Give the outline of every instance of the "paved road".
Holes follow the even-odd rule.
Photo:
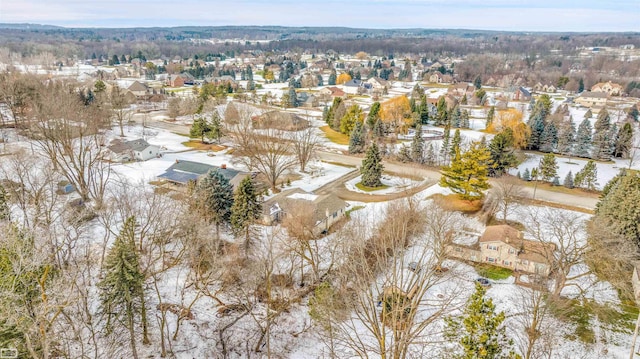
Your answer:
[[[534,188],[523,186],[522,190],[525,194],[524,199],[532,199],[539,201],[592,210],[594,209],[598,200],[597,198],[550,191],[540,188],[535,189],[535,198],[534,195]],[[414,164],[389,161],[385,161],[384,165],[386,171],[395,173],[406,176],[423,178],[426,181],[418,187],[411,190],[412,193],[417,193],[416,188],[425,189],[429,185],[435,183],[440,179],[441,175],[439,171]],[[361,157],[334,152],[318,151],[317,155],[323,161],[340,163],[353,166],[360,166],[362,161]],[[156,121],[150,120],[146,125],[150,127],[158,128],[181,134],[189,134],[189,126],[161,121]],[[345,199],[353,197],[355,198],[350,200],[362,200],[364,194],[353,195],[347,193],[354,193],[349,191],[342,185],[349,179],[338,179],[335,187],[331,186],[335,191]],[[377,197],[382,201],[388,200],[392,197],[399,198],[398,194],[383,196]],[[134,116],[134,121],[141,121],[142,117]],[[355,199],[356,196],[361,199]]]
[[[595,209],[596,204],[598,200],[597,198],[557,192],[547,190],[540,188],[536,188],[534,198],[534,188],[523,186],[522,189],[525,195],[522,199],[532,199],[539,201],[559,204],[564,206],[577,207],[591,210]],[[422,167],[414,164],[385,161],[384,164],[385,170],[404,175],[421,177],[426,179],[435,184],[441,176],[440,172],[434,169]],[[343,163],[349,165],[358,166],[361,164],[362,158],[354,156],[331,152],[320,151],[316,153],[320,159],[330,162]]]

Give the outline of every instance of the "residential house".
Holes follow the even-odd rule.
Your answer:
[[[523,239],[522,232],[508,225],[487,226],[485,232],[479,237],[478,241],[470,245],[455,243],[447,246],[447,254],[451,257],[479,263],[485,263],[522,272],[539,275],[545,277],[549,275],[552,267],[553,254],[556,249],[555,244]]]
[[[216,169],[235,187],[245,178],[252,175],[251,173],[238,171],[238,170],[227,168],[226,164],[224,164],[219,167],[202,163],[183,160],[177,160],[163,173],[157,177],[160,179],[176,185],[185,185],[196,182],[210,171]]]
[[[476,90],[474,86],[467,83],[458,83],[448,88],[447,92],[451,95],[456,97],[459,98],[466,96],[469,98],[471,98]]]
[[[345,93],[350,94],[356,94],[361,93],[367,91],[371,89],[372,85],[361,80],[356,79],[352,79],[344,84],[343,88]]]
[[[129,91],[138,98],[143,97],[149,94],[149,90],[146,85],[145,85],[138,81],[134,81],[128,88]]]
[[[574,99],[574,102],[580,105],[587,107],[600,107],[605,106],[609,96],[606,92],[599,92],[583,91],[578,97]]]
[[[309,122],[295,113],[277,110],[273,110],[252,118],[254,128],[258,129],[267,128],[273,128],[288,131],[297,131],[309,127]]]
[[[530,92],[530,91],[523,87],[519,87],[514,93],[513,98],[513,100],[518,101],[528,102],[531,100],[532,96]]]
[[[388,81],[378,77],[373,77],[369,79],[365,82],[371,85],[371,89],[375,91],[384,91],[385,89],[389,90],[389,86]]]
[[[307,192],[299,188],[293,188],[281,192],[263,203],[263,212],[260,221],[266,225],[271,225],[282,220],[288,215],[297,214],[301,211],[308,211],[312,212],[311,218],[312,234],[318,235],[327,230],[334,224],[345,216],[348,204],[334,194],[317,195],[312,193]]]
[[[544,85],[538,82],[534,87],[534,91],[539,92],[545,92],[552,93],[556,92],[557,88],[554,85],[550,84],[544,84]]]
[[[345,92],[341,89],[337,87],[331,86],[330,87],[326,87],[320,90],[319,93],[324,95],[328,95],[332,97],[343,97],[345,96]]]
[[[170,87],[182,87],[185,85],[184,80],[180,75],[172,74],[167,76],[167,85]]]
[[[159,147],[148,143],[143,139],[139,139],[128,141],[122,141],[118,139],[113,140],[108,148],[111,153],[110,159],[115,162],[126,162],[134,160],[141,161],[145,161],[149,159],[158,157],[159,153]]]
[[[592,92],[596,92],[605,93],[611,96],[619,96],[621,95],[623,91],[623,87],[620,85],[609,81],[605,83],[598,83],[592,86],[591,89]]]

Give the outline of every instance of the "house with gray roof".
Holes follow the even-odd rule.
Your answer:
[[[220,167],[212,165],[196,162],[184,160],[177,160],[164,173],[158,176],[159,179],[178,185],[186,185],[190,182],[196,182],[207,174],[211,170],[217,170],[235,187],[245,178],[252,175],[248,172],[244,172],[229,168],[224,164]]]
[[[141,161],[145,161],[149,159],[159,157],[159,147],[148,143],[148,142],[143,139],[139,139],[128,141],[122,141],[118,139],[113,140],[108,148],[110,152],[110,159],[115,162]]]
[[[318,235],[327,230],[346,215],[346,211],[349,205],[334,194],[317,195],[303,190],[299,188],[293,188],[281,192],[264,202],[262,207],[263,211],[261,218],[261,222],[266,225],[272,225],[284,219],[287,215],[300,214],[302,210],[309,214],[308,218],[312,221],[311,226],[311,230],[314,235]]]

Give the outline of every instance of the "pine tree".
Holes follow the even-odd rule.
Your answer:
[[[381,114],[380,113],[381,107],[380,103],[376,101],[372,105],[366,119],[367,125],[369,129],[373,129],[375,125],[376,121],[380,119]]]
[[[193,122],[190,131],[190,137],[201,137],[201,142],[205,143],[204,142],[205,137],[209,138],[211,131],[211,126],[205,118],[201,117],[197,117]]]
[[[574,152],[575,155],[581,157],[588,157],[590,153],[591,148],[592,130],[591,125],[589,119],[585,118],[580,124],[577,131],[576,138],[576,144]]]
[[[496,135],[490,142],[488,147],[490,152],[492,165],[489,171],[490,176],[497,177],[505,173],[509,168],[513,167],[517,164],[517,160],[513,146],[513,136],[510,128],[507,128]]]
[[[356,123],[363,122],[364,116],[361,109],[357,104],[352,104],[347,111],[340,121],[340,132],[344,134],[350,134],[352,131]]]
[[[400,146],[400,148],[397,155],[397,160],[403,163],[410,162],[412,161],[411,152],[411,151],[410,147],[404,144]]]
[[[332,70],[329,76],[328,81],[328,85],[330,86],[334,86],[336,85],[337,75],[335,70]]]
[[[610,117],[605,107],[600,112],[594,125],[594,134],[592,140],[593,145],[592,158],[606,160],[610,158],[611,152],[611,147],[612,139],[610,135],[611,124]]]
[[[557,175],[557,171],[558,167],[556,159],[554,154],[548,153],[543,156],[540,165],[540,175],[544,181],[549,181]]]
[[[363,152],[365,144],[365,136],[363,123],[359,121],[355,123],[355,124],[349,138],[349,153],[355,154]]]
[[[380,139],[385,137],[386,133],[385,125],[382,121],[381,119],[376,120],[372,133],[373,132],[373,137]]]
[[[450,150],[449,154],[451,158],[453,158],[458,150],[459,152],[460,150],[460,146],[462,141],[461,136],[460,130],[456,129],[454,133],[454,135],[451,140]]]
[[[567,120],[563,120],[559,128],[558,134],[558,138],[557,149],[558,153],[566,155],[572,153],[574,144],[576,140],[576,131],[575,126],[571,117]]]
[[[369,147],[366,152],[364,159],[363,159],[360,171],[362,176],[362,180],[361,181],[364,186],[371,187],[377,187],[382,185],[381,180],[383,168],[382,159],[379,149],[376,143],[374,141]]]
[[[460,150],[456,153],[451,165],[443,168],[440,182],[440,186],[449,188],[463,199],[468,200],[481,199],[484,195],[482,191],[490,188],[487,177],[490,160],[490,154],[487,148],[480,146],[479,142],[473,142],[469,150],[460,155]]]
[[[436,157],[436,152],[434,146],[432,142],[430,142],[428,147],[427,148],[425,156],[424,161],[428,166],[435,166],[437,158]]]
[[[552,185],[555,186],[560,186],[559,176],[555,176],[552,181]]]
[[[556,127],[553,122],[549,122],[545,127],[542,135],[540,141],[540,151],[545,152],[555,152],[557,146],[558,140],[558,132]]]
[[[8,203],[8,195],[3,185],[1,183],[0,185],[0,221],[10,220],[11,218],[10,213],[10,209]]]
[[[487,113],[486,123],[485,124],[485,128],[489,128],[493,122],[494,121],[495,113],[495,106],[491,106]]]
[[[595,218],[600,218],[611,224],[611,228],[624,240],[630,241],[640,248],[640,214],[638,205],[640,202],[640,177],[636,171],[624,171],[615,176],[604,188],[596,208]]]
[[[317,86],[324,86],[324,82],[323,78],[321,74],[317,74]]]
[[[617,134],[615,143],[614,156],[621,158],[628,158],[632,146],[633,134],[633,130],[631,125],[628,121]]]
[[[469,129],[470,127],[470,118],[469,111],[465,109],[465,110],[462,111],[460,119],[460,127],[463,128]]]
[[[575,176],[574,183],[575,187],[584,188],[592,191],[596,189],[597,181],[597,167],[594,161],[590,160],[585,165]]]
[[[412,161],[419,163],[423,163],[424,159],[424,140],[422,136],[422,128],[421,124],[418,124],[415,129],[415,133],[411,145],[411,157]]]
[[[258,199],[258,197],[253,183],[250,177],[245,177],[240,183],[234,195],[234,200],[231,209],[231,214],[230,218],[232,227],[236,232],[236,234],[244,233],[245,239],[244,243],[245,255],[247,255],[250,245],[250,227],[259,217],[262,210],[262,206]]]
[[[207,175],[198,182],[195,193],[197,200],[202,206],[205,211],[205,216],[210,222],[216,224],[216,233],[219,237],[219,227],[223,224],[230,223],[231,213],[231,208],[234,200],[233,187],[222,173],[216,169],[208,171]]]
[[[532,116],[529,120],[528,124],[531,130],[528,142],[528,147],[533,150],[539,149],[546,124],[545,123],[545,119],[542,111],[535,114],[532,113]]]
[[[448,123],[454,128],[460,128],[461,126],[461,114],[460,109],[458,105],[456,105],[449,113]]]
[[[213,139],[217,142],[219,142],[223,134],[222,125],[222,121],[219,114],[217,110],[214,110],[212,114],[209,126],[210,132],[209,130],[208,136],[212,139]]]
[[[449,317],[445,319],[446,326],[445,337],[451,341],[458,342],[462,352],[452,357],[456,359],[496,359],[519,358],[511,349],[513,344],[506,334],[506,328],[503,324],[505,317],[504,311],[497,313],[492,299],[485,297],[486,291],[480,284],[476,283],[476,288],[463,310],[462,316],[457,318]]]
[[[450,129],[448,126],[445,126],[443,136],[442,144],[440,150],[440,156],[442,159],[443,163],[448,163],[448,161],[450,150],[450,142],[451,138]]]
[[[436,110],[435,123],[433,123],[437,126],[445,125],[447,121],[448,116],[447,105],[444,96],[440,97],[440,98],[437,103]]]
[[[105,260],[104,269],[105,277],[98,284],[102,313],[107,317],[106,328],[108,334],[112,333],[114,323],[122,323],[130,333],[130,343],[133,357],[137,359],[135,322],[139,319],[144,325],[146,321],[146,315],[144,285],[145,279],[140,267],[138,252],[135,243],[135,230],[136,222],[135,217],[129,217],[118,235]],[[143,341],[148,342],[145,327]]]
[[[298,103],[297,94],[294,87],[290,86],[288,92],[288,103],[284,106],[289,107],[298,107],[299,104]]]
[[[570,189],[574,188],[574,183],[572,171],[569,171],[565,177],[563,182],[563,186]]]
[[[531,180],[531,176],[530,172],[528,168],[525,168],[525,169],[522,175],[522,180],[529,181]]]
[[[482,86],[482,80],[481,75],[477,75],[473,82],[476,89],[477,90],[479,90]]]
[[[323,109],[322,118],[324,122],[328,124],[329,122],[329,108],[325,105]]]
[[[579,80],[578,89],[578,93],[582,93],[584,90],[584,82],[583,78],[580,78]]]

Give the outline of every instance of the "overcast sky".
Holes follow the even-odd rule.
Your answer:
[[[420,0],[226,0],[66,0],[0,0],[0,22],[49,24],[71,27],[135,27],[201,25],[205,26],[232,25],[332,26],[375,28],[454,28],[525,31],[580,31],[589,32],[612,31],[640,31],[640,0]]]

